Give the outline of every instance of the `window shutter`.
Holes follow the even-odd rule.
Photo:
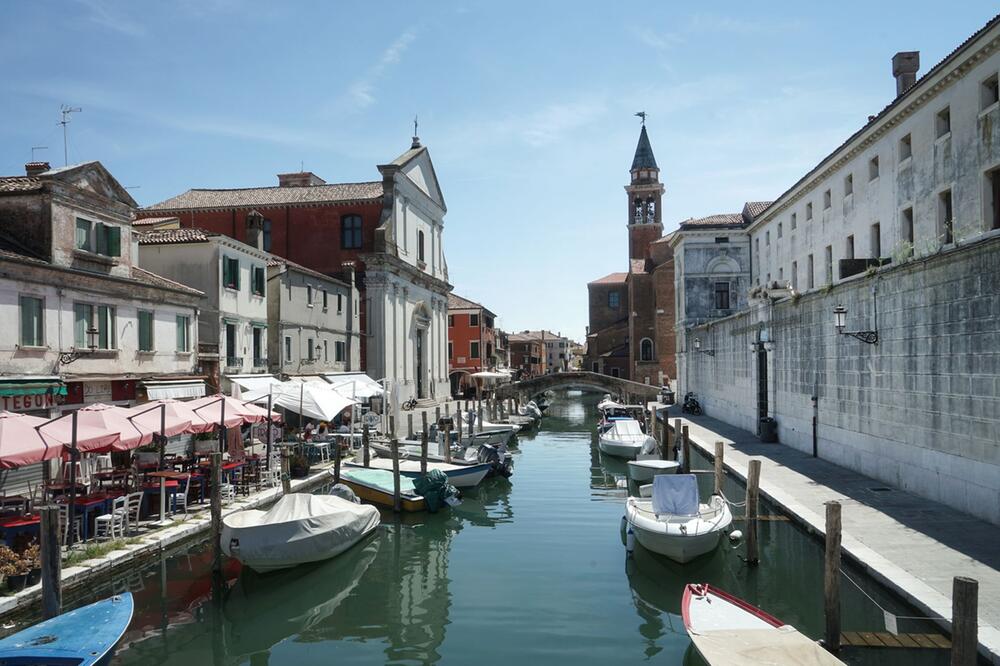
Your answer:
[[[222,278],[224,286],[229,286],[230,282],[230,263],[228,258],[224,258],[222,264],[222,269],[223,274]]]
[[[240,288],[240,273],[239,260],[234,258],[230,261],[232,261],[232,265],[231,272],[233,276],[233,281],[236,289],[239,290]]]
[[[96,246],[95,250],[97,254],[107,255],[107,227],[102,223],[96,223],[95,228]]]
[[[121,246],[120,242],[121,232],[120,228],[112,226],[105,225],[105,229],[107,236],[106,244],[107,248],[106,256],[117,257],[121,256]]]

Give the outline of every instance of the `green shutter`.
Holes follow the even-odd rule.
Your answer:
[[[232,265],[231,272],[233,276],[233,280],[236,290],[240,290],[240,269],[239,260],[235,258],[232,259]]]
[[[139,351],[153,351],[153,322],[154,318],[152,312],[139,310],[138,314],[139,334]]]
[[[107,255],[107,227],[102,223],[95,223],[95,230],[94,234],[96,242],[96,246],[94,250],[97,254]]]
[[[223,286],[229,286],[230,282],[230,262],[228,257],[224,257],[222,262],[223,274]]]
[[[188,321],[187,317],[178,315],[176,318],[176,351],[183,352],[189,351],[187,338],[188,334]]]
[[[44,338],[42,327],[42,308],[43,303],[42,299],[28,296],[20,296],[20,302],[21,324],[21,344],[25,346],[42,346]]]
[[[121,254],[121,231],[119,227],[105,225],[105,231],[107,236],[106,245],[106,256],[119,257]]]

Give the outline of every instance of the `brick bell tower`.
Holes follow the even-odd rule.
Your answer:
[[[649,259],[649,245],[662,236],[661,201],[665,188],[659,181],[659,172],[645,127],[645,113],[639,114],[643,122],[631,170],[631,183],[625,187],[628,199],[629,259]]]

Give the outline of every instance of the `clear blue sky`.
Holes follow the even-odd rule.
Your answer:
[[[431,151],[447,202],[445,248],[454,290],[493,309],[508,330],[543,327],[581,339],[587,321],[586,282],[627,266],[624,189],[638,133],[637,110],[649,112],[648,128],[666,189],[663,210],[667,232],[687,217],[739,210],[745,200],[774,199],[895,95],[889,59],[898,50],[920,50],[923,73],[992,17],[997,7],[991,2],[684,3],[644,2],[299,2],[42,0],[0,3],[0,174],[20,173],[34,146],[49,146],[37,156],[63,164],[59,104],[84,107],[70,125],[70,162],[100,159],[144,206],[194,187],[244,187],[276,184],[275,174],[305,167],[331,182],[378,179],[375,167],[408,148],[414,114],[420,115],[420,136]]]

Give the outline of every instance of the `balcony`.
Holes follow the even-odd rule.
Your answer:
[[[225,360],[225,367],[227,373],[233,373],[242,371],[243,367],[243,361],[241,357],[233,357],[227,356]]]
[[[268,360],[265,356],[264,358],[258,357],[254,357],[253,362],[253,367],[254,371],[267,370],[268,366]]]

